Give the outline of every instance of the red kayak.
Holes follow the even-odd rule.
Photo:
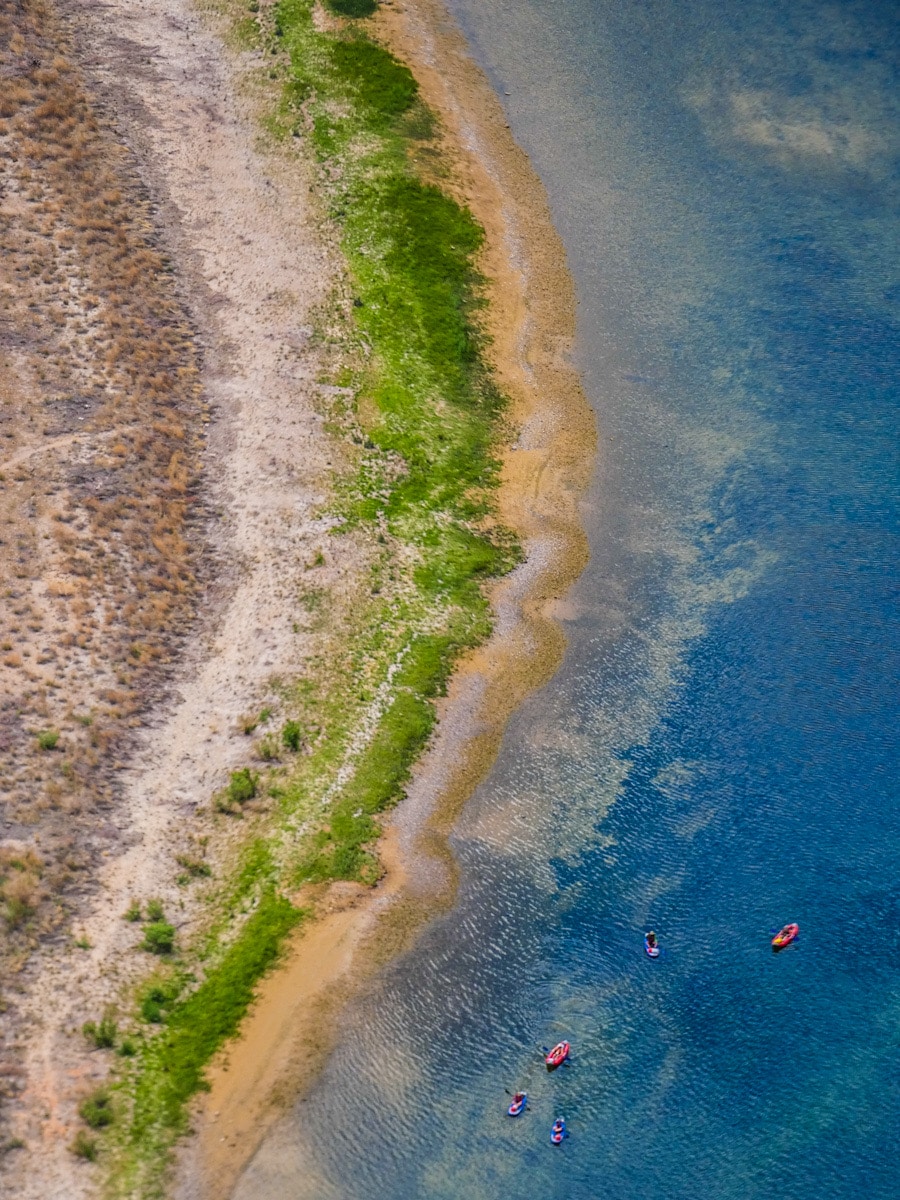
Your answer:
[[[548,1069],[553,1069],[559,1067],[568,1059],[570,1051],[570,1045],[568,1041],[563,1041],[554,1046],[547,1054],[545,1060]]]
[[[780,932],[772,939],[772,948],[777,951],[784,948],[796,940],[800,932],[799,925],[795,923],[791,923],[782,928]]]

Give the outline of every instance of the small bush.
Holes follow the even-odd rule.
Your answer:
[[[22,900],[14,898],[8,901],[5,907],[4,915],[10,928],[16,928],[23,924],[33,913],[33,908]]]
[[[300,749],[302,734],[302,730],[300,724],[296,721],[290,720],[285,723],[282,732],[282,740],[284,745],[289,749],[296,752]]]
[[[107,1015],[98,1023],[87,1021],[82,1027],[82,1032],[86,1039],[99,1049],[105,1049],[112,1048],[115,1044],[117,1033],[117,1023],[111,1016]]]
[[[159,984],[155,984],[146,989],[142,999],[140,1009],[142,1017],[147,1021],[154,1024],[161,1024],[165,1017],[164,1009],[171,1004],[177,995],[177,987],[171,985],[167,988]]]
[[[257,777],[247,768],[242,768],[232,772],[228,788],[228,798],[232,803],[241,804],[253,799],[256,795],[257,789]]]
[[[97,1155],[97,1144],[96,1139],[92,1138],[83,1130],[79,1130],[70,1146],[71,1152],[78,1157],[86,1160],[92,1162],[96,1161]]]
[[[336,15],[352,18],[364,18],[372,15],[378,10],[376,0],[325,0],[326,7]]]
[[[180,855],[175,859],[191,877],[209,877],[211,874],[211,869],[208,863],[201,859],[186,855]]]
[[[147,917],[150,922],[161,922],[164,918],[164,908],[161,899],[151,899],[147,905]]]
[[[261,761],[270,762],[277,758],[277,751],[275,746],[268,736],[258,742],[256,746],[256,752]]]
[[[150,995],[146,995],[141,1004],[141,1014],[144,1020],[153,1024],[158,1024],[162,1023],[164,1015],[161,1003]]]
[[[60,736],[59,731],[53,729],[40,732],[37,738],[39,747],[45,751],[51,751],[55,749],[59,741]]]
[[[145,929],[145,936],[141,947],[149,952],[160,955],[170,954],[174,948],[175,931],[172,925],[164,921],[157,921],[148,925]]]
[[[142,911],[140,903],[134,899],[126,911],[123,915],[123,919],[130,922],[136,922],[142,920]]]
[[[3,913],[9,927],[15,929],[27,922],[37,910],[42,897],[39,875],[40,866],[31,860],[24,862],[18,859],[8,863],[13,873],[5,879],[0,873],[0,900],[4,901]]]
[[[109,1094],[105,1089],[99,1089],[79,1105],[79,1114],[89,1127],[93,1129],[103,1128],[113,1124],[114,1114],[111,1106]]]
[[[137,1052],[137,1046],[133,1039],[126,1037],[122,1041],[118,1049],[119,1055],[123,1057],[133,1057]]]

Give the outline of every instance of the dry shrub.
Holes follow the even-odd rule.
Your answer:
[[[66,598],[73,596],[76,592],[76,586],[75,581],[59,579],[57,578],[50,581],[47,585],[47,590],[48,594],[55,597]]]
[[[35,913],[45,895],[41,880],[43,862],[31,849],[21,852],[5,849],[0,852],[0,898],[2,909],[8,928],[15,929],[27,922]]]
[[[0,116],[7,118],[15,116],[18,112],[32,97],[33,93],[25,83],[4,81],[4,86],[0,91]]]

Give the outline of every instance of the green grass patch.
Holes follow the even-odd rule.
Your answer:
[[[276,11],[281,44],[290,53],[291,77],[284,92],[285,113],[302,103],[311,125],[313,146],[326,168],[322,184],[340,228],[354,301],[354,334],[369,350],[357,372],[340,378],[357,386],[367,415],[364,426],[366,451],[353,474],[339,481],[339,513],[349,525],[384,528],[408,550],[405,582],[410,590],[406,611],[388,616],[387,628],[403,630],[406,656],[374,735],[358,757],[354,771],[291,869],[292,879],[372,878],[376,868],[370,847],[378,831],[376,816],[401,798],[412,765],[429,738],[435,722],[434,698],[442,692],[457,655],[489,634],[490,618],[482,583],[509,570],[519,558],[515,541],[491,521],[498,476],[497,445],[504,405],[484,360],[486,339],[479,318],[484,286],[476,264],[484,233],[467,208],[418,174],[410,149],[434,136],[434,122],[408,69],[354,25],[336,35],[315,30],[309,0],[282,0]],[[381,663],[371,690],[383,679],[392,657],[371,638],[367,644],[369,662]],[[425,635],[421,626],[443,611],[443,628]],[[382,578],[377,571],[372,591],[381,592]]]
[[[336,15],[356,19],[369,17],[376,12],[378,6],[375,0],[325,0],[325,7]]]
[[[303,733],[301,725],[296,720],[289,720],[284,725],[282,731],[282,741],[285,747],[295,752],[299,751],[301,746]]]
[[[232,771],[228,787],[228,796],[233,803],[242,804],[256,797],[257,786],[257,776],[247,768]]]
[[[111,1015],[106,1015],[99,1022],[89,1021],[85,1022],[82,1028],[83,1035],[96,1049],[106,1049],[114,1047],[117,1036],[117,1023]]]
[[[328,52],[335,82],[347,93],[346,98],[354,101],[357,111],[372,129],[379,129],[408,109],[417,95],[418,88],[412,73],[383,48],[372,42],[360,39],[328,41]]]
[[[374,817],[396,803],[402,796],[412,766],[430,736],[437,717],[432,699],[443,692],[460,645],[451,634],[422,636],[413,643],[397,677],[397,693],[368,746],[361,755],[354,774],[331,809],[328,825],[318,833],[295,869],[295,882],[335,879],[375,879],[377,863],[368,848],[379,832]]]
[[[148,984],[142,995],[140,1003],[140,1014],[143,1020],[150,1024],[161,1024],[165,1019],[167,1009],[174,1003],[182,989],[183,982],[176,974],[168,978],[158,979]]]
[[[93,1129],[104,1128],[114,1123],[114,1114],[109,1093],[105,1088],[100,1088],[83,1101],[79,1107],[79,1114],[88,1126]]]

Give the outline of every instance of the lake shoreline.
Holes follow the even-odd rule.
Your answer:
[[[555,615],[556,605],[587,562],[587,546],[577,510],[593,467],[596,439],[594,419],[568,355],[574,333],[574,292],[542,185],[509,131],[500,100],[469,54],[466,41],[436,0],[384,7],[368,26],[379,42],[413,70],[422,97],[442,122],[442,187],[471,210],[487,234],[480,265],[486,277],[486,322],[492,342],[488,356],[500,388],[510,399],[509,419],[520,435],[514,444],[503,448],[499,517],[518,534],[526,553],[525,563],[490,589],[496,629],[489,641],[464,657],[454,672],[447,697],[439,702],[439,731],[414,772],[406,799],[395,812],[379,848],[385,876],[373,890],[334,884],[313,897],[321,916],[295,934],[278,968],[263,981],[239,1036],[217,1058],[209,1072],[212,1090],[196,1104],[192,1122],[195,1136],[182,1147],[176,1193],[181,1198],[227,1196],[264,1137],[283,1111],[313,1085],[336,1037],[340,1011],[382,965],[409,946],[427,920],[453,903],[456,873],[447,837],[470,794],[492,766],[508,719],[528,694],[548,681],[561,661],[566,639]],[[250,1070],[264,1045],[268,1063]],[[323,936],[332,936],[330,951],[323,955]],[[285,985],[303,979],[302,989]]]

